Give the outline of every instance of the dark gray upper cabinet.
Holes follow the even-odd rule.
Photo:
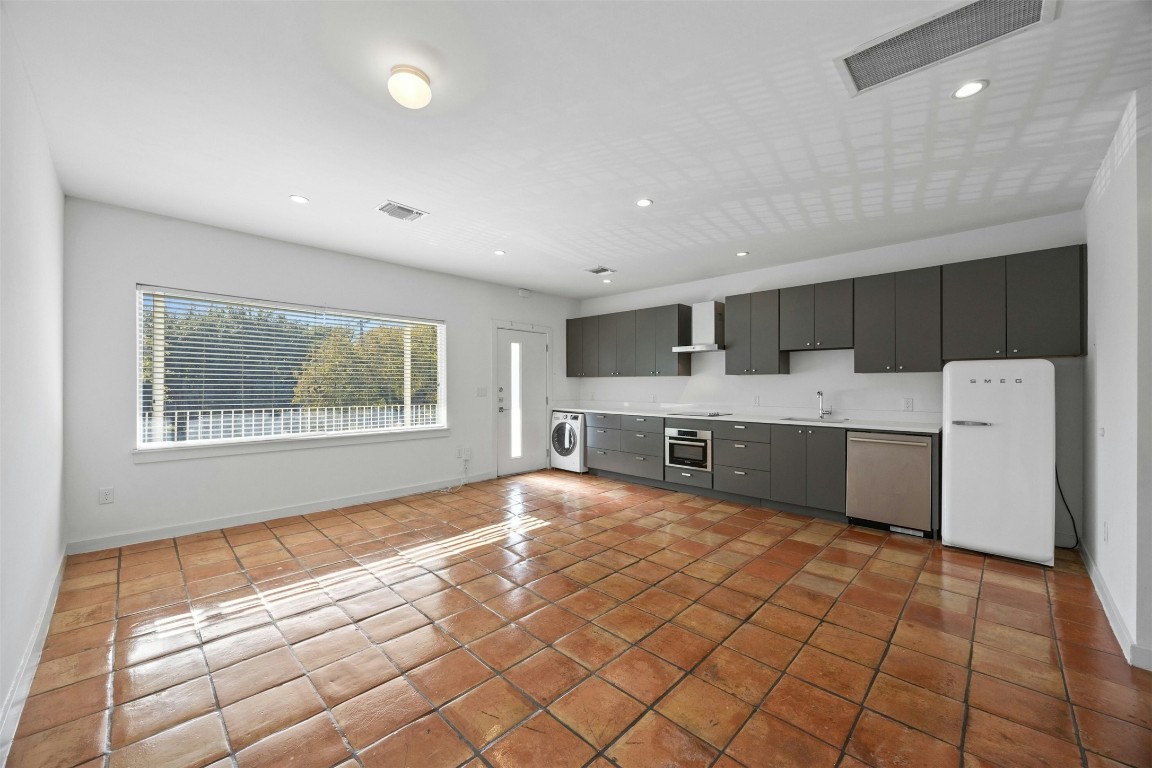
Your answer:
[[[940,371],[942,367],[940,348],[940,267],[932,267],[916,270],[857,278],[855,282],[855,325],[854,370],[859,373]]]
[[[814,326],[815,294],[813,284],[780,289],[780,349],[788,351],[814,349]]]
[[[846,511],[846,432],[843,428],[827,427],[807,427],[806,439],[806,506],[843,513]]]
[[[1007,353],[1009,357],[1074,356],[1084,354],[1083,330],[1084,283],[1083,278],[1084,262],[1082,246],[1069,246],[1009,256],[1006,263],[1007,323]]]
[[[780,347],[780,290],[772,290],[726,297],[725,305],[725,371],[731,375],[772,374],[789,373],[788,356],[782,353]]]
[[[608,314],[599,316],[599,334],[598,367],[600,376],[635,376],[636,324],[636,311],[627,311]]]
[[[941,267],[929,267],[895,273],[895,359],[897,372],[933,372],[942,370],[941,333]]]
[[[599,376],[599,316],[581,318],[582,330],[581,336],[583,367],[582,375],[586,377]]]
[[[1006,356],[1006,313],[1005,256],[944,265],[942,269],[942,355],[945,360],[997,358]]]
[[[729,375],[743,375],[749,373],[751,368],[751,294],[726,296],[725,303],[724,338],[725,342],[725,373]]]
[[[566,376],[571,377],[583,376],[583,346],[582,342],[583,320],[579,318],[566,319]]]
[[[655,375],[656,367],[657,343],[657,308],[649,308],[635,311],[635,374],[641,376]]]
[[[807,462],[807,444],[806,427],[787,425],[772,425],[771,434],[771,500],[800,505],[805,505],[807,500],[806,466]]]
[[[892,372],[895,368],[896,347],[895,292],[895,275],[890,273],[856,278],[854,288],[854,370],[858,373]]]
[[[853,287],[851,279],[780,289],[780,349],[792,351],[847,348],[853,347]]]
[[[840,349],[853,347],[853,279],[837,280],[814,285],[814,347],[818,349]]]
[[[677,353],[672,351],[672,347],[691,344],[691,307],[680,304],[657,307],[641,311],[648,312],[655,320],[655,373],[651,375],[664,376],[691,376],[691,353]],[[646,375],[648,368],[639,365],[639,347],[640,343],[639,330],[640,317],[638,312],[637,317],[637,358],[636,375]]]

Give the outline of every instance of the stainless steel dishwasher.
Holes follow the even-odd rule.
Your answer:
[[[849,431],[847,435],[846,513],[848,517],[888,524],[912,532],[933,531],[933,459],[932,440],[930,436]]]

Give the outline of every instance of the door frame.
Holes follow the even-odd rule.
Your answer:
[[[521,331],[545,334],[546,350],[545,355],[547,370],[544,411],[544,422],[548,429],[545,434],[545,469],[550,466],[551,450],[550,435],[553,386],[554,337],[552,326],[508,320],[492,319],[491,330],[490,384],[489,389],[491,396],[487,398],[489,430],[491,434],[491,450],[494,461],[493,476],[499,478],[499,435],[496,420],[496,404],[499,373],[498,369],[499,353],[499,330]]]

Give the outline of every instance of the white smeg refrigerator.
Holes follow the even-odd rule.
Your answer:
[[[1055,513],[1054,470],[1055,450],[1055,375],[1052,363],[1042,358],[949,362],[944,368],[941,531],[944,544],[1049,565],[1054,563]]]

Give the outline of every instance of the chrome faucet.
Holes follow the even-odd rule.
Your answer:
[[[823,419],[831,415],[831,409],[824,409],[823,394],[822,390],[817,392],[818,400],[819,418]]]

